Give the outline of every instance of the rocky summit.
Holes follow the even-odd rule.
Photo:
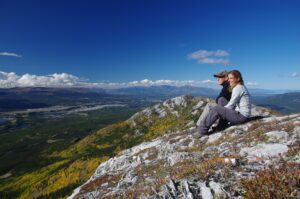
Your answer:
[[[211,135],[198,138],[194,137],[197,119],[186,121],[185,129],[170,131],[153,139],[122,151],[116,156],[100,164],[89,180],[74,190],[70,198],[78,199],[83,198],[186,198],[190,199],[195,198],[203,199],[224,198],[300,198],[300,176],[300,114],[286,115],[278,115],[266,108],[253,106],[252,114],[265,116],[261,119],[254,120],[244,124],[231,126],[224,130]],[[143,133],[136,121],[141,117],[150,119],[154,113],[160,119],[172,114],[179,118],[182,111],[176,111],[189,108],[190,114],[199,116],[206,103],[213,101],[208,98],[196,97],[183,95],[145,109],[135,114],[128,120],[136,130],[135,134]],[[188,100],[193,100],[193,107],[189,106]]]

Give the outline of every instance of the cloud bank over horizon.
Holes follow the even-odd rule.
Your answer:
[[[108,89],[129,87],[140,86],[157,86],[162,85],[183,86],[188,85],[192,86],[205,87],[216,87],[218,82],[209,79],[205,80],[165,80],[167,79],[159,80],[152,80],[146,79],[127,82],[90,82],[86,79],[75,76],[71,74],[63,73],[57,73],[46,75],[40,75],[27,74],[19,75],[14,72],[8,72],[0,71],[0,88],[26,87],[89,87],[104,88]]]

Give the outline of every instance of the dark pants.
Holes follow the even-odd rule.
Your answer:
[[[222,97],[218,98],[217,104],[222,105],[220,106],[224,106],[227,105],[228,101],[226,98]]]
[[[220,129],[224,129],[228,127],[228,121],[221,118],[220,117],[219,123],[218,125]],[[228,104],[228,100],[226,98],[222,97],[220,97],[219,99],[218,97],[217,104],[218,104],[224,107],[224,106]]]
[[[232,109],[226,108],[219,104],[215,106],[210,110],[210,111],[201,121],[198,129],[201,134],[207,134],[209,129],[214,122],[218,119],[226,120],[226,121],[231,123],[232,124],[238,124],[246,122],[249,119],[238,112]]]

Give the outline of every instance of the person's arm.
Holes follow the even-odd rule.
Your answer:
[[[232,95],[230,100],[227,105],[223,106],[226,108],[233,109],[235,109],[236,104],[240,101],[241,95],[241,91],[243,91],[239,88],[234,88],[232,91]]]
[[[226,85],[227,86],[223,86],[221,91],[217,97],[216,100],[217,105],[218,103],[218,99],[221,97],[223,97],[227,99],[228,90],[228,86]],[[229,99],[228,100],[229,102]]]

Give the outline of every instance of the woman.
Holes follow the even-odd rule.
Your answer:
[[[206,135],[210,134],[208,131],[212,124],[219,118],[227,121],[233,124],[240,124],[246,122],[251,116],[251,106],[250,95],[246,87],[245,87],[243,79],[241,73],[237,70],[233,70],[228,73],[228,79],[230,86],[232,89],[232,95],[230,100],[227,105],[223,106],[219,105],[214,106],[210,111],[201,121],[198,129],[201,135]]]

